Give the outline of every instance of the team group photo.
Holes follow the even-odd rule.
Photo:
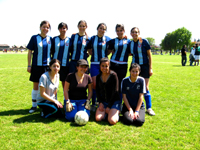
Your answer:
[[[195,150],[200,149],[200,111],[199,107],[200,103],[198,93],[200,89],[199,71],[200,49],[200,29],[197,22],[198,8],[198,0],[184,1],[163,1],[155,0],[151,1],[145,0],[141,1],[129,0],[122,1],[118,0],[114,1],[103,0],[99,1],[89,0],[64,1],[40,0],[0,0],[1,13],[0,34],[0,137],[0,150],[32,149],[73,150],[89,149],[93,150],[138,149],[161,149],[166,150],[173,149]]]

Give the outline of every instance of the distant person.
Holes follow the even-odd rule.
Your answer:
[[[49,22],[47,21],[42,21],[40,25],[40,29],[41,33],[36,35],[33,35],[30,40],[27,46],[28,52],[28,63],[27,72],[31,73],[30,78],[29,80],[33,82],[32,97],[32,106],[30,110],[29,109],[29,113],[31,113],[35,112],[37,108],[37,104],[36,99],[38,92],[38,88],[39,80],[42,74],[48,70],[50,61],[51,61],[51,48],[52,38],[49,36],[47,34],[51,27]]]
[[[96,88],[97,100],[99,103],[99,107],[97,108],[95,117],[96,121],[101,121],[105,119],[108,119],[108,122],[112,125],[116,124],[117,123],[119,119],[119,115],[121,106],[121,99],[119,93],[119,83],[117,75],[114,71],[110,70],[110,61],[109,59],[105,57],[100,60],[100,74],[97,75],[96,80]]]
[[[197,66],[195,65],[199,66],[200,52],[200,48],[198,44],[196,44],[195,49],[195,64],[193,65]]]
[[[53,57],[54,59],[58,59],[61,63],[60,72],[59,71],[60,76],[60,80],[62,83],[63,90],[64,88],[65,80],[69,72],[69,50],[70,38],[66,36],[66,33],[68,29],[68,25],[66,23],[62,22],[58,25],[58,29],[60,33],[60,35],[53,38],[52,45],[52,51]]]
[[[131,125],[129,124],[134,124],[138,126],[142,126],[145,121],[145,108],[143,100],[143,97],[146,92],[145,79],[139,76],[140,71],[140,67],[138,64],[134,63],[132,64],[131,65],[129,70],[130,72],[130,76],[123,79],[122,83],[122,87],[123,99],[124,101],[122,113],[123,115],[123,120],[124,124]]]
[[[195,45],[191,48],[191,52],[189,56],[190,62],[190,66],[192,66],[194,61],[195,61]]]
[[[82,110],[83,111],[87,112],[88,116],[90,116],[90,100],[92,97],[92,78],[85,72],[88,70],[88,66],[89,66],[86,60],[85,59],[81,59],[77,61],[76,66],[77,71],[72,73],[69,73],[66,79],[66,81],[64,89],[64,98],[65,118],[69,121],[74,121],[74,117],[77,112]]]
[[[89,38],[86,32],[87,26],[87,22],[84,20],[80,20],[78,23],[78,28],[79,32],[75,34],[72,34],[70,41],[70,45],[69,50],[70,50],[71,60],[69,64],[69,73],[75,72],[76,70],[77,61],[81,59],[83,59],[87,60],[88,55],[87,50],[87,45],[89,41]]]
[[[139,38],[140,32],[139,28],[135,27],[134,26],[131,30],[131,36],[133,37],[133,41],[130,42],[129,47],[132,55],[133,55],[132,59],[132,63],[136,63],[140,65],[141,69],[140,73],[139,75],[145,79],[146,91],[145,95],[144,93],[145,102],[146,100],[146,105],[147,113],[150,115],[154,116],[155,114],[155,113],[152,108],[151,97],[151,95],[149,89],[149,84],[150,76],[154,75],[153,74],[152,63],[152,59],[151,48],[149,43],[146,39],[142,39],[140,36]]]
[[[41,112],[41,117],[46,118],[47,118],[53,115],[54,116],[57,118],[60,117],[62,117],[62,110],[63,106],[56,98],[56,96],[59,84],[59,73],[58,73],[60,69],[60,61],[56,59],[53,59],[50,63],[49,65],[50,71],[43,73],[39,80],[39,91],[36,98],[38,106],[42,109]]]
[[[187,61],[186,50],[186,45],[184,44],[181,50],[182,62],[182,66],[185,66]]]
[[[110,38],[109,37],[104,35],[107,30],[107,27],[105,23],[100,23],[97,27],[97,35],[92,36],[87,46],[88,51],[91,56],[91,62],[90,73],[92,78],[93,84],[93,88],[92,105],[91,110],[94,111],[96,110],[95,101],[96,103],[96,77],[100,72],[100,62],[101,58],[107,57],[107,45],[109,40],[110,42]]]

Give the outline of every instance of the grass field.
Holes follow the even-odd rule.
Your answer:
[[[91,114],[90,120],[86,126],[78,126],[73,123],[66,122],[64,118],[59,120],[49,119],[42,119],[39,114],[39,108],[36,113],[29,114],[28,111],[31,106],[31,96],[32,84],[29,80],[29,73],[26,72],[27,60],[27,54],[6,54],[0,53],[0,139],[0,149],[73,149],[109,149],[107,150],[116,149],[200,149],[200,99],[199,95],[200,87],[200,67],[196,66],[191,67],[189,66],[181,67],[181,55],[153,55],[153,69],[154,73],[150,81],[150,90],[152,97],[152,106],[157,116],[152,116],[146,115],[146,121],[142,127],[128,126],[124,125],[120,122],[114,126],[110,126],[107,122],[96,123],[94,119],[94,114]],[[63,103],[63,94],[61,84],[59,85],[58,99]]]

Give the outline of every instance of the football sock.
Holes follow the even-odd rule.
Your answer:
[[[96,91],[97,90],[93,89],[92,100],[92,105],[95,105],[96,101]]]
[[[32,105],[33,107],[37,107],[37,101],[36,101],[38,90],[32,90]]]
[[[152,108],[151,107],[151,96],[149,91],[146,91],[148,92],[144,94],[144,96],[146,103],[146,109]]]

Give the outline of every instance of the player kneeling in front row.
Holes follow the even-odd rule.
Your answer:
[[[50,63],[49,65],[50,71],[43,73],[39,80],[39,92],[36,99],[37,101],[37,105],[42,109],[41,113],[41,117],[46,118],[53,115],[57,118],[62,116],[62,110],[61,110],[63,107],[61,103],[57,100],[56,99],[57,90],[59,85],[59,75],[58,73],[60,69],[60,64],[59,60],[55,59],[53,59]]]
[[[64,93],[65,101],[64,99],[65,118],[69,121],[74,121],[75,114],[79,111],[83,111],[87,112],[88,116],[90,116],[90,100],[92,96],[92,79],[89,75],[84,72],[86,72],[88,68],[88,64],[86,60],[82,59],[81,59],[79,60],[78,60],[76,68],[77,70],[76,72],[72,73],[69,74],[66,79],[64,89]],[[87,88],[88,90],[88,97],[87,94]]]
[[[139,76],[138,76],[140,72],[140,67],[138,64],[134,63],[132,63],[130,69],[129,68],[130,73],[130,77],[124,78],[122,81],[122,91],[124,103],[122,112],[123,116],[123,120],[124,124],[131,125],[129,124],[134,124],[137,126],[142,126],[145,121],[145,107],[143,101],[143,97],[146,92],[145,79]]]
[[[120,97],[118,89],[119,86],[118,85],[119,83],[117,75],[115,72],[109,69],[110,65],[110,62],[108,58],[102,58],[100,61],[100,74],[97,75],[96,80],[96,90],[97,100],[99,103],[99,107],[97,108],[95,117],[96,121],[101,121],[108,117],[108,122],[112,125],[116,124],[117,123],[119,119],[119,115],[121,103]]]

